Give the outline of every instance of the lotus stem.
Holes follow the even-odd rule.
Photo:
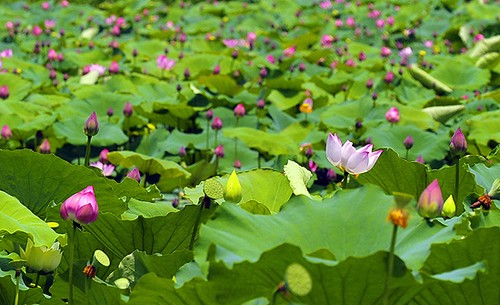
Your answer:
[[[70,247],[69,252],[70,250],[69,267],[69,305],[73,305],[74,303],[73,290],[73,284],[74,258],[74,254],[75,248],[77,227],[75,222],[73,220],[72,224],[73,228],[72,229],[72,233],[71,237],[69,241],[70,243]]]
[[[394,253],[397,235],[397,231],[398,227],[397,225],[394,225],[392,235],[390,248],[388,260],[387,272],[385,285],[383,299],[383,304],[385,305],[389,305],[389,291],[390,281],[393,273],[394,267]]]
[[[18,305],[19,303],[19,291],[20,281],[21,271],[20,269],[16,269],[15,278],[16,276],[16,289],[15,296],[14,305]]]
[[[406,152],[405,159],[408,160],[409,154],[409,149],[406,149]]]
[[[88,136],[87,139],[86,147],[85,160],[84,164],[85,166],[89,166],[90,162],[90,156],[91,144],[91,140],[92,136]]]
[[[455,203],[458,199],[459,187],[460,171],[460,167],[459,165],[460,161],[458,158],[457,161],[455,165],[455,182],[454,197]]]
[[[196,236],[201,219],[202,214],[204,207],[204,203],[203,201],[199,203],[199,212],[196,219],[193,229],[193,232],[191,238],[190,244],[188,249],[191,250],[193,250]]]
[[[38,287],[38,284],[40,276],[40,272],[37,272],[37,274],[35,282],[35,288]]]
[[[209,154],[210,156],[209,149],[209,141],[210,125],[210,121],[211,120],[207,119],[206,128],[207,135],[206,136],[206,155],[207,163],[209,160]]]
[[[349,174],[348,172],[344,170],[344,177],[342,181],[342,189],[346,189],[348,184]]]

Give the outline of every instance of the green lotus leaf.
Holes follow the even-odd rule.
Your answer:
[[[2,222],[0,226],[0,234],[5,238],[9,239],[9,235],[20,234],[27,234],[33,241],[35,246],[38,247],[43,245],[49,247],[55,242],[59,235],[54,230],[50,228],[48,224],[35,215],[26,207],[22,204],[14,197],[0,190],[0,215],[2,219]],[[21,239],[14,239],[22,244],[23,237],[17,237]]]
[[[413,78],[414,78],[420,82],[427,88],[433,89],[440,93],[451,93],[453,90],[446,84],[442,80],[437,77],[437,78],[421,69],[417,65],[413,64],[409,67],[409,71]]]
[[[439,65],[436,69],[432,71],[432,76],[436,78],[455,89],[473,90],[481,87],[487,84],[490,80],[490,72],[484,69],[480,69],[468,61],[462,60],[458,61],[446,61]]]

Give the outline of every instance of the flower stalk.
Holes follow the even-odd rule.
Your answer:
[[[91,165],[90,164],[90,158],[91,144],[91,140],[92,136],[87,136],[86,150],[85,157],[84,165],[87,166]]]
[[[389,305],[389,291],[390,283],[394,269],[394,255],[395,247],[397,236],[398,225],[394,223],[392,234],[388,260],[387,272],[384,290],[383,299],[383,304],[385,305]]]
[[[75,304],[74,303],[73,284],[74,260],[74,255],[76,239],[77,225],[75,221],[72,221],[72,233],[69,240],[70,244],[69,243],[70,248],[69,250],[70,254],[69,263],[69,277],[68,281],[69,285],[69,300],[68,304],[71,305]]]

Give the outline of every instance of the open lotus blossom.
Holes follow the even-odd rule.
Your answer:
[[[113,164],[107,164],[100,162],[102,161],[98,161],[96,162],[92,162],[91,161],[90,166],[95,167],[101,169],[103,175],[107,177],[112,175],[114,171],[115,167]]]
[[[339,137],[335,133],[334,135],[330,133],[327,140],[326,151],[327,159],[335,166],[351,174],[356,175],[366,172],[372,169],[379,157],[383,151],[379,150],[372,152],[373,145],[369,144],[359,149],[355,149],[352,142],[346,141],[343,145]]]
[[[67,220],[71,220],[84,225],[89,224],[93,222],[97,219],[98,215],[98,206],[96,198],[94,192],[93,186],[88,186],[81,191],[73,195],[64,201],[60,209],[60,214],[63,219]]]
[[[170,70],[174,67],[175,63],[176,63],[175,60],[167,58],[166,56],[162,54],[163,55],[158,56],[157,61],[157,65],[159,69]]]
[[[36,271],[51,272],[57,268],[60,263],[62,258],[62,254],[59,248],[60,244],[56,242],[49,248],[45,246],[35,247],[33,241],[30,239],[28,239],[25,251],[21,247],[20,252],[21,258],[25,259],[29,267]]]

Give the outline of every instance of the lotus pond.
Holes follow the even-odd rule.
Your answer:
[[[6,1],[0,7],[0,304],[179,305],[260,304],[500,305],[500,151],[500,6],[498,1],[431,0],[421,1],[311,1],[307,0],[239,1]]]

